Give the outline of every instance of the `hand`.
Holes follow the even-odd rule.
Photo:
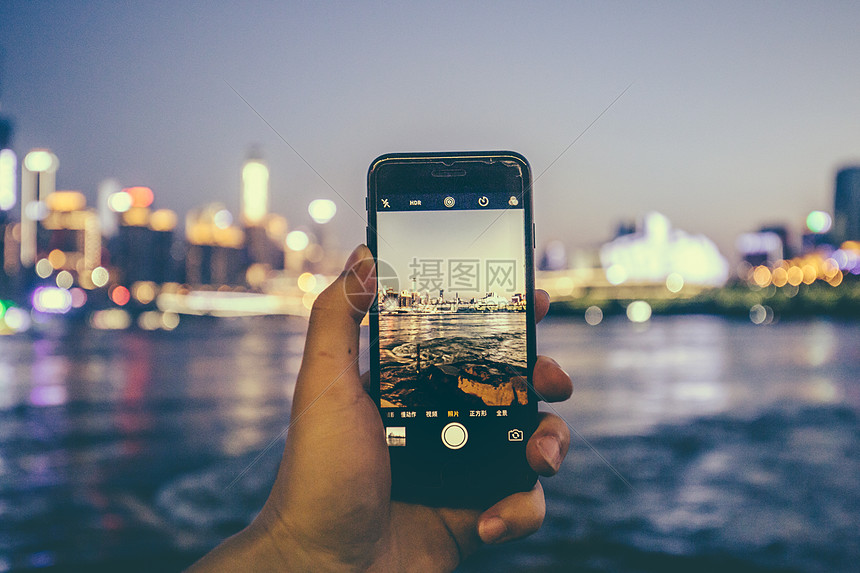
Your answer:
[[[224,570],[345,571],[367,570],[390,571],[450,571],[483,543],[499,543],[529,535],[539,529],[545,514],[545,499],[539,481],[531,491],[511,495],[485,510],[434,508],[390,500],[390,469],[387,447],[377,406],[366,392],[368,379],[359,375],[359,325],[377,292],[375,270],[369,250],[361,244],[351,255],[341,276],[316,299],[310,319],[302,365],[298,376],[284,455],[270,496],[254,523],[200,560],[192,570]],[[527,444],[526,455],[529,463],[540,476],[556,474],[569,448],[569,433],[566,424],[554,414],[541,413],[539,426]],[[538,393],[550,401],[566,400],[573,390],[570,378],[551,358],[540,356],[535,365],[532,379]],[[535,315],[538,322],[548,311],[549,297],[543,290],[535,293]]]

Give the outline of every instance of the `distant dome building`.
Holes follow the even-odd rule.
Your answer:
[[[707,286],[722,286],[729,277],[729,264],[712,241],[703,235],[691,235],[679,229],[674,229],[666,216],[652,211],[644,217],[641,226],[635,232],[621,236],[603,245],[600,250],[600,262],[611,284],[621,284],[625,282],[642,283],[662,283],[672,274],[680,275],[685,283]]]

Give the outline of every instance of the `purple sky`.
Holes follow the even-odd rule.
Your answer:
[[[0,45],[4,52],[0,91],[0,112],[16,121],[14,148],[20,156],[33,147],[50,147],[59,157],[58,187],[85,191],[92,203],[99,180],[114,176],[124,185],[148,185],[156,192],[156,205],[180,211],[214,200],[238,210],[241,166],[251,146],[258,144],[271,168],[272,207],[296,226],[308,223],[307,203],[318,196],[334,199],[340,208],[334,224],[345,247],[362,239],[366,168],[375,156],[390,151],[510,149],[524,153],[533,166],[538,245],[557,237],[574,247],[607,240],[619,219],[632,219],[658,209],[687,232],[708,234],[729,255],[736,235],[765,223],[784,222],[798,231],[809,209],[831,209],[834,170],[848,163],[860,163],[860,80],[855,59],[860,52],[860,6],[855,2],[753,2],[427,3],[415,8],[382,3],[186,2],[58,2],[6,0],[0,4]],[[628,90],[580,139],[576,139],[628,85]],[[235,88],[271,127],[234,92]]]

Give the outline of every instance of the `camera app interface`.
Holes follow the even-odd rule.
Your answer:
[[[488,192],[441,195],[399,194],[377,198],[378,297],[380,368],[380,400],[389,446],[406,445],[408,421],[415,418],[436,418],[449,423],[443,430],[443,440],[450,449],[466,443],[469,423],[476,418],[507,418],[513,410],[528,403],[527,373],[526,296],[524,212],[518,195]],[[522,440],[522,431],[513,429],[509,441]]]

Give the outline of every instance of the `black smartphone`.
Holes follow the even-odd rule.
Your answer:
[[[378,295],[370,311],[371,392],[380,409],[391,462],[393,498],[450,507],[486,506],[512,493],[532,489],[537,477],[526,461],[525,445],[537,426],[537,401],[530,378],[536,355],[534,308],[534,239],[530,166],[524,157],[514,152],[462,152],[448,153],[385,154],[372,162],[368,173],[368,245],[377,261]]]

